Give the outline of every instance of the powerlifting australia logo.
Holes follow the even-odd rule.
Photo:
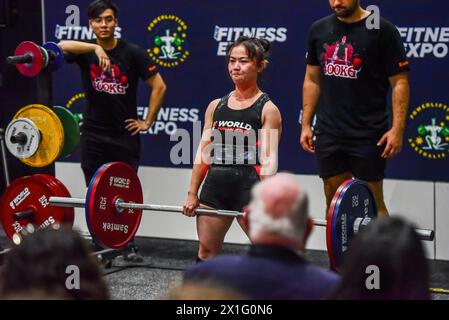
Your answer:
[[[146,49],[148,54],[154,62],[160,66],[169,68],[178,66],[179,64],[184,62],[190,54],[188,46],[187,33],[188,28],[184,21],[174,15],[160,15],[151,22],[148,26],[150,48]]]
[[[428,159],[433,159],[438,160],[443,159],[447,159],[449,150],[449,109],[447,105],[440,103],[427,102],[419,106],[412,111],[409,117],[409,125],[412,131],[409,135],[408,141],[413,150],[420,155]]]

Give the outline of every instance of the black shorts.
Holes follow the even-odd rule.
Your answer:
[[[226,210],[239,211],[241,212],[246,205],[248,205],[251,199],[251,190],[255,183],[261,180],[255,168],[251,166],[226,166],[212,165],[209,169],[202,188],[199,199],[201,204],[217,209]]]
[[[366,181],[379,181],[383,179],[385,175],[386,161],[381,156],[385,146],[377,146],[378,139],[357,139],[339,138],[326,134],[320,133],[316,135],[315,145],[319,176],[324,179],[332,177],[349,171],[354,177]]]
[[[140,142],[139,137],[123,136],[113,136],[103,133],[84,132],[81,136],[80,143],[81,166],[85,177],[86,185],[88,185],[92,177],[100,166],[106,163],[113,162],[125,162],[132,166],[137,172],[140,161]]]

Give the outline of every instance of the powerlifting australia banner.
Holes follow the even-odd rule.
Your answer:
[[[206,107],[211,100],[223,96],[232,90],[233,86],[228,76],[224,53],[227,44],[243,34],[266,38],[273,42],[272,58],[260,84],[281,110],[283,118],[283,132],[279,154],[280,170],[287,170],[299,174],[317,174],[314,156],[303,151],[299,144],[302,81],[305,73],[305,57],[308,29],[314,21],[331,13],[326,0],[249,0],[245,1],[185,0],[154,1],[138,0],[115,0],[119,8],[119,27],[116,31],[116,36],[137,44],[144,48],[157,66],[168,86],[168,91],[163,107],[150,131],[142,134],[142,152],[141,165],[147,166],[191,168],[194,158]],[[403,150],[400,155],[388,162],[387,178],[435,181],[449,181],[449,86],[449,22],[447,18],[449,4],[447,0],[424,1],[420,0],[373,0],[361,2],[364,6],[375,5],[379,7],[381,15],[393,22],[400,32],[412,67],[410,75],[411,99]],[[93,32],[89,29],[86,13],[89,0],[63,0],[59,1],[45,0],[46,41],[75,40],[85,40],[93,38]],[[54,74],[53,92],[55,105],[65,106],[77,113],[83,111],[85,103],[78,66],[67,64]],[[169,137],[179,129],[185,129],[190,137],[190,151],[176,156],[178,140]],[[141,82],[138,98],[138,112],[141,117],[146,116],[149,88]],[[79,162],[79,150],[64,161]],[[73,22],[78,8],[81,16],[79,25]],[[175,154],[176,162],[170,159]]]

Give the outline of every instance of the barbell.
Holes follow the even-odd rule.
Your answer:
[[[79,143],[80,137],[80,129],[79,124],[81,117],[64,107],[56,106],[51,109],[43,105],[37,104],[31,104],[22,108],[14,115],[13,119],[8,125],[5,132],[5,138],[6,146],[10,153],[27,165],[34,167],[44,167],[49,165],[57,159],[66,157],[72,153]]]
[[[138,229],[141,219],[143,210],[170,212],[182,212],[182,206],[173,206],[142,203],[143,199],[142,188],[138,177],[133,168],[125,163],[116,162],[106,164],[99,168],[92,178],[88,187],[86,198],[73,198],[65,186],[53,176],[40,174],[17,179],[7,188],[0,202],[1,218],[6,235],[18,245],[29,224],[35,225],[38,229],[47,227],[53,224],[66,224],[73,225],[75,207],[85,208],[87,224],[92,237],[97,243],[106,248],[119,249],[125,247],[134,237]],[[326,227],[326,240],[329,258],[335,269],[339,269],[351,238],[373,220],[377,215],[377,210],[373,194],[368,185],[360,180],[353,179],[345,182],[339,187],[332,200],[328,215],[328,220],[313,219],[314,225]],[[243,217],[245,213],[235,211],[202,209],[198,208],[195,213],[202,215],[214,215],[234,217]],[[430,241],[434,240],[434,231],[425,229],[415,229],[421,239]]]
[[[54,71],[62,67],[64,63],[64,57],[62,49],[54,42],[47,42],[42,47],[30,41],[24,41],[17,46],[15,50],[15,55],[7,57],[7,63],[11,65],[15,65],[18,70],[23,76],[30,77],[36,77],[42,70],[47,69],[51,71]]]

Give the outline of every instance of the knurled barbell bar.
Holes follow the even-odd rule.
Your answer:
[[[143,199],[142,188],[138,177],[133,168],[123,163],[108,163],[99,168],[93,177],[89,185],[86,198],[72,198],[67,190],[60,181],[53,177],[45,175],[38,175],[27,177],[22,181],[12,183],[5,193],[0,204],[2,212],[2,221],[7,235],[16,242],[20,242],[22,230],[30,223],[36,224],[40,229],[55,223],[73,223],[75,207],[85,207],[87,224],[90,232],[95,241],[106,248],[118,249],[127,245],[134,237],[138,229],[141,219],[142,210],[170,212],[182,212],[182,207],[141,203]],[[348,180],[339,187],[331,203],[327,220],[313,219],[313,223],[318,226],[326,226],[326,233],[328,254],[332,264],[337,270],[341,264],[351,238],[377,216],[377,210],[373,195],[368,185],[358,180]],[[202,209],[196,209],[196,214],[242,217],[245,213],[234,211]],[[416,229],[418,234],[422,240],[432,241],[434,237],[434,231],[425,229]]]

